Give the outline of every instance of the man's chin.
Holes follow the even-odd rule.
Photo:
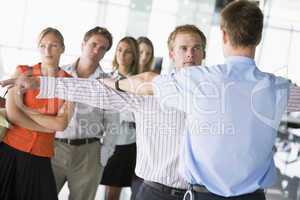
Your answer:
[[[188,67],[195,66],[197,64],[193,63],[186,63],[185,62],[184,67]]]
[[[101,59],[97,57],[93,56],[90,56],[90,60],[94,62],[100,62]]]

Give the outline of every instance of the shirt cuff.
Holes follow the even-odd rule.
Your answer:
[[[153,95],[156,97],[160,96],[158,95],[159,93],[159,87],[161,80],[161,75],[154,77],[153,81],[152,79],[153,87]]]
[[[40,91],[37,97],[38,98],[54,98],[55,96],[55,83],[56,79],[53,77],[45,77],[41,76],[40,79]]]
[[[152,80],[153,86],[153,96],[157,98],[161,98],[163,94],[167,91],[168,91],[169,84],[172,82],[170,82],[171,78],[170,75],[161,75],[154,77],[154,79]]]

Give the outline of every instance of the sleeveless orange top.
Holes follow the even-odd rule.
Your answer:
[[[54,145],[53,147],[54,139],[54,133],[47,133],[29,130],[13,124],[7,132],[3,142],[12,147],[21,151],[29,153],[37,156],[46,157],[50,157],[54,155]],[[55,98],[51,99],[37,99],[36,97],[39,93],[39,89],[31,89],[24,94],[23,101],[25,105],[43,114],[55,116],[65,101]],[[41,65],[40,63],[32,67],[22,65],[17,67],[17,70],[22,74],[26,74],[32,68],[32,76],[41,76]],[[65,71],[61,70],[57,72],[56,77],[71,77]]]

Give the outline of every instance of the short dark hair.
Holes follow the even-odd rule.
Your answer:
[[[112,47],[113,39],[112,35],[106,28],[97,26],[92,29],[91,29],[85,33],[83,41],[84,39],[85,43],[87,41],[94,35],[100,35],[107,39],[109,41],[109,45],[107,49],[107,51]]]
[[[169,36],[168,41],[168,45],[169,51],[173,49],[174,47],[174,42],[177,35],[177,34],[182,33],[190,33],[199,35],[201,39],[203,49],[202,49],[205,54],[205,52],[206,44],[207,40],[204,34],[199,28],[194,25],[188,24],[184,25],[181,25],[176,27],[174,31],[173,30]]]
[[[250,46],[254,46],[258,45],[261,39],[263,26],[263,14],[262,12],[255,2],[251,2],[244,0],[234,1],[228,4],[221,12],[221,28],[227,32],[230,41],[232,45],[236,47],[238,46],[245,47]]]

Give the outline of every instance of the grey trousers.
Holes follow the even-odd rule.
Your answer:
[[[77,146],[55,141],[55,155],[52,159],[52,166],[56,182],[58,194],[66,182],[68,182],[68,187],[70,192],[69,196],[69,200],[94,200],[102,175],[103,168],[100,164],[100,142],[95,142],[88,144]]]

